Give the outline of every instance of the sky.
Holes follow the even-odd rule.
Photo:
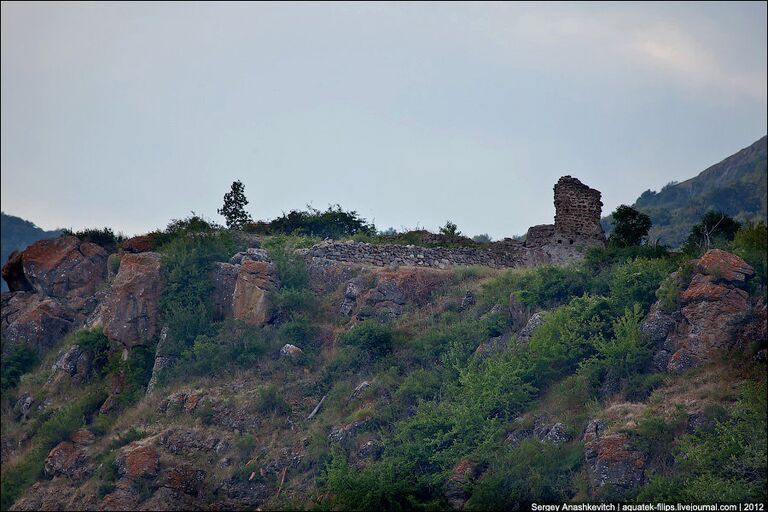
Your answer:
[[[333,203],[355,211],[381,228],[436,230],[450,218],[467,235],[486,233],[496,239],[523,234],[529,226],[553,222],[553,184],[567,173],[602,192],[605,215],[621,204],[630,204],[644,191],[689,178],[763,136],[767,132],[766,2],[600,3],[225,3],[62,3],[2,2],[0,201],[4,212],[27,219],[46,229],[108,226],[127,235],[144,233],[194,212],[223,223],[216,211],[234,179],[243,181],[252,218],[267,220],[308,204],[321,209]]]

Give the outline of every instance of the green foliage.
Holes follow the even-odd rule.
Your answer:
[[[530,503],[563,503],[572,498],[571,481],[574,473],[581,465],[583,458],[583,448],[579,445],[568,445],[558,446],[533,440],[525,440],[512,450],[501,452],[494,457],[487,471],[472,489],[472,496],[465,506],[465,510],[518,510],[530,507]]]
[[[66,229],[62,230],[62,234],[76,237],[84,242],[90,242],[98,245],[102,247],[108,252],[114,252],[117,248],[118,244],[127,239],[121,233],[115,234],[112,229],[108,227],[100,229],[96,228],[86,229],[79,231],[74,231],[70,229]]]
[[[225,261],[234,251],[234,242],[228,234],[210,230],[196,231],[204,221],[196,217],[182,221],[177,221],[169,227],[168,231],[173,237],[159,249],[163,256],[162,270],[165,283],[160,302],[160,309],[162,324],[168,327],[168,339],[162,348],[165,354],[179,355],[188,347],[192,346],[198,335],[212,335],[213,313],[209,304],[210,296],[213,286],[210,277],[210,272],[214,261]]]
[[[610,295],[619,311],[638,303],[643,310],[647,310],[656,299],[656,291],[662,282],[674,268],[674,262],[666,258],[654,259],[636,258],[616,267],[613,271],[609,283]]]
[[[78,345],[83,350],[92,354],[92,368],[95,374],[102,370],[106,365],[108,361],[108,353],[110,349],[110,343],[108,338],[103,334],[103,330],[98,328],[84,329],[76,332],[72,337],[72,341],[73,345]]]
[[[456,224],[449,220],[448,220],[444,226],[439,229],[439,233],[445,236],[453,238],[461,236],[461,232],[458,229]]]
[[[437,397],[442,384],[442,374],[438,371],[430,371],[423,369],[419,369],[408,374],[403,380],[394,395],[395,400],[402,406],[408,407],[416,405],[421,400],[432,400]]]
[[[510,293],[514,293],[517,299],[525,306],[532,309],[549,309],[568,302],[571,298],[581,296],[588,288],[588,274],[575,267],[543,266],[528,270],[510,270],[498,277],[483,284],[479,293],[479,302],[487,307],[497,304],[504,305],[508,304]]]
[[[683,251],[691,256],[698,257],[708,250],[714,248],[720,248],[729,249],[729,243],[734,239],[736,232],[741,228],[740,223],[736,221],[725,213],[718,211],[708,211],[702,218],[700,222],[692,227],[689,235],[683,247]]]
[[[734,253],[741,257],[755,269],[757,282],[765,286],[768,279],[768,273],[766,257],[768,253],[768,228],[765,222],[756,223],[746,223],[735,235],[733,243],[733,249]]]
[[[302,289],[308,286],[309,278],[304,260],[293,253],[297,249],[309,247],[320,241],[319,239],[315,238],[299,236],[283,236],[271,237],[265,241],[264,246],[276,267],[281,282],[281,286],[285,288],[295,288]]]
[[[763,502],[768,498],[765,483],[768,475],[766,445],[766,383],[763,379],[760,383],[748,383],[743,386],[740,397],[727,419],[716,423],[713,429],[699,431],[681,436],[675,454],[676,464],[674,473],[654,477],[638,492],[638,501],[661,498],[666,501],[698,503],[730,503]]]
[[[361,234],[372,236],[376,231],[374,225],[369,224],[354,211],[344,211],[339,204],[330,206],[323,212],[308,205],[306,211],[293,210],[269,222],[269,229],[272,234],[299,235],[314,237],[337,239],[343,237]]]
[[[593,343],[596,350],[595,359],[605,368],[622,378],[626,378],[635,373],[640,372],[650,359],[651,349],[645,337],[640,331],[640,326],[643,316],[639,305],[635,304],[633,309],[627,308],[624,315],[613,323],[614,337],[607,340],[601,337],[596,338]]]
[[[269,386],[261,390],[260,390],[256,404],[256,410],[264,414],[271,413],[282,415],[290,414],[291,410],[290,406],[280,395],[276,387],[274,386]]]
[[[255,363],[267,350],[271,342],[270,332],[235,321],[227,321],[214,326],[214,333],[210,335],[202,334],[196,337],[192,347],[184,351],[177,372],[194,375],[214,375],[233,366],[244,368],[252,367]]]
[[[21,460],[16,464],[10,467],[4,466],[0,483],[0,509],[8,510],[15,500],[36,480],[42,477],[45,458],[50,450],[60,442],[66,440],[73,432],[89,423],[107,396],[103,390],[97,389],[91,389],[80,398],[72,402],[55,413],[42,423],[33,440],[33,445]]]
[[[20,380],[22,375],[30,371],[37,362],[38,358],[36,352],[31,348],[24,344],[17,344],[10,349],[7,355],[3,356],[1,366],[0,381],[1,383],[0,388],[4,392],[16,386]]]
[[[609,244],[619,247],[639,246],[647,236],[652,224],[649,216],[627,205],[620,205],[612,214],[614,224],[613,229],[608,239]]]
[[[612,335],[612,305],[607,298],[585,295],[574,299],[570,303],[555,310],[546,315],[541,326],[534,333],[529,343],[528,380],[538,387],[556,378],[574,372],[580,361],[595,353],[596,345]]]
[[[225,217],[227,227],[231,229],[242,229],[246,223],[252,222],[251,216],[245,210],[245,206],[249,203],[244,192],[244,186],[241,181],[237,180],[232,183],[230,192],[224,194],[224,202],[222,208],[216,212]]]
[[[341,345],[359,348],[375,357],[382,356],[392,351],[392,332],[390,327],[385,325],[381,325],[371,320],[366,320],[340,336],[339,341]]]
[[[341,510],[406,510],[414,508],[416,491],[412,479],[407,478],[412,466],[407,461],[399,460],[376,464],[359,470],[348,464],[344,455],[340,450],[334,450],[331,459],[324,471],[320,484],[330,491],[331,508]]]
[[[129,351],[127,360],[123,360],[120,353],[115,353],[104,368],[104,372],[114,375],[121,375],[124,383],[123,391],[115,397],[117,405],[123,409],[139,400],[144,394],[148,383],[151,377],[155,356],[154,347],[135,346]]]

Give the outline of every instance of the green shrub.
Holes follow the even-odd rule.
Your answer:
[[[375,225],[369,224],[354,211],[344,211],[338,204],[329,206],[324,212],[307,205],[307,211],[293,210],[273,220],[269,224],[270,231],[275,234],[281,233],[287,235],[292,235],[296,234],[315,237],[337,239],[342,237],[360,234],[371,236],[376,233]]]
[[[95,374],[99,372],[106,366],[108,360],[108,355],[110,348],[110,343],[108,338],[103,334],[103,330],[98,328],[77,331],[72,337],[73,345],[78,345],[83,350],[90,353],[92,357],[92,368]]]
[[[546,315],[541,326],[535,330],[528,346],[525,380],[538,387],[576,371],[579,362],[596,353],[595,345],[612,336],[612,304],[607,298],[584,295],[574,299],[570,303],[555,310]]]
[[[740,256],[749,264],[753,267],[756,273],[756,280],[765,287],[768,277],[768,271],[767,267],[768,263],[766,259],[768,252],[768,228],[765,222],[758,223],[746,223],[735,235],[733,246],[734,253]]]
[[[669,259],[651,259],[639,258],[627,262],[615,268],[612,274],[609,286],[611,296],[618,310],[621,311],[628,307],[632,307],[636,303],[640,305],[643,311],[647,310],[656,299],[655,293],[660,285],[674,268],[674,263]]]
[[[729,250],[736,233],[741,227],[740,223],[736,221],[725,213],[718,211],[708,211],[702,218],[700,222],[692,227],[689,235],[682,248],[685,253],[693,257],[699,257],[708,250],[713,248],[717,248]]]
[[[234,365],[243,368],[252,367],[267,350],[270,345],[270,331],[248,326],[237,321],[229,320],[213,327],[214,331],[212,335],[199,335],[195,340],[191,348],[184,351],[180,360],[173,372],[177,374],[208,375],[213,375]]]
[[[562,503],[572,499],[571,486],[572,476],[582,463],[584,451],[580,445],[570,446],[566,445],[558,446],[533,440],[526,440],[509,452],[503,451],[494,457],[488,470],[472,489],[472,496],[465,506],[465,510],[519,510],[529,508],[532,503]]]
[[[662,373],[653,373],[651,374],[637,374],[633,375],[626,380],[624,387],[627,400],[634,402],[643,402],[650,396],[653,391],[664,384],[666,376]]]
[[[276,387],[274,386],[270,386],[260,390],[256,404],[256,410],[262,413],[274,413],[280,415],[285,415],[290,414],[291,410],[290,406],[280,395]]]
[[[497,304],[507,306],[510,294],[514,293],[517,299],[525,306],[531,309],[549,309],[568,302],[571,298],[580,296],[588,290],[588,275],[576,267],[543,266],[527,270],[511,270],[483,284],[479,292],[479,302],[487,307]]]
[[[418,369],[408,374],[403,380],[394,395],[395,400],[402,406],[408,407],[416,405],[419,400],[432,400],[437,396],[442,384],[442,373],[436,370],[430,371],[423,369]]]
[[[86,229],[76,232],[70,229],[64,229],[61,234],[65,235],[74,236],[84,242],[90,242],[98,245],[102,247],[108,252],[114,252],[117,248],[118,244],[126,239],[123,235],[119,233],[116,236],[111,228],[107,227],[101,229],[96,228]]]
[[[340,336],[339,341],[341,345],[356,347],[370,354],[375,357],[384,355],[392,351],[392,332],[389,326],[382,325],[370,320],[366,320]]]
[[[22,375],[30,371],[34,366],[38,359],[36,352],[28,346],[23,344],[17,344],[11,348],[7,355],[2,358],[0,381],[0,388],[4,392],[16,386],[20,380]]]
[[[212,333],[213,313],[209,304],[213,284],[210,278],[210,272],[214,261],[226,261],[234,251],[234,241],[228,234],[212,231],[190,232],[198,222],[192,219],[182,226],[169,226],[168,232],[174,236],[159,249],[163,256],[162,272],[165,283],[160,302],[160,309],[162,324],[168,327],[168,338],[163,347],[164,354],[178,355],[193,344],[197,336]]]

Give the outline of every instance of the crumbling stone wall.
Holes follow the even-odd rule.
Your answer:
[[[602,210],[601,193],[583,184],[577,179],[570,176],[565,176],[560,178],[554,188],[554,202],[556,211],[554,229],[554,242],[558,244],[578,244],[589,246],[604,244],[605,239],[600,220]]]
[[[379,266],[395,265],[440,268],[461,265],[477,265],[500,268],[525,266],[529,264],[528,260],[529,252],[521,242],[495,244],[489,249],[459,248],[454,249],[442,248],[429,248],[410,245],[393,245],[326,241],[299,252],[305,256],[338,261],[369,264]]]
[[[380,266],[394,265],[442,268],[459,265],[478,265],[498,268],[570,263],[582,259],[584,248],[606,244],[600,221],[602,205],[600,192],[585,185],[575,178],[563,176],[554,187],[556,215],[554,224],[540,225],[529,228],[525,242],[509,239],[493,243],[481,248],[460,248],[452,249],[437,247],[431,248],[408,245],[392,245],[326,241],[310,248],[298,252],[310,258],[322,258],[328,260],[368,264]]]

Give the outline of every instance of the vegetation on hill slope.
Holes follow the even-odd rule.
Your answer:
[[[683,244],[692,226],[709,210],[722,212],[740,221],[765,221],[767,213],[768,181],[766,154],[767,137],[763,137],[751,145],[705,170],[695,177],[680,183],[671,182],[658,192],[648,190],[642,193],[633,206],[651,217],[653,226],[650,232],[650,239],[674,248]],[[611,217],[605,217],[604,228],[609,232],[612,221]]]

